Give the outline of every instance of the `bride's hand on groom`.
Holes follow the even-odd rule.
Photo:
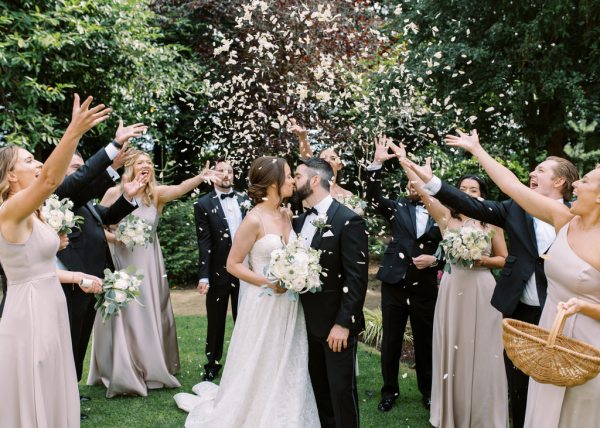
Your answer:
[[[330,348],[334,352],[341,352],[343,346],[343,349],[347,349],[347,340],[349,336],[349,329],[336,324],[332,328],[327,339],[327,342]]]

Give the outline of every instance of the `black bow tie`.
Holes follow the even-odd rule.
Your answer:
[[[415,206],[424,206],[423,202],[420,200],[411,200],[410,202],[413,206],[417,207]]]
[[[305,209],[305,213],[307,216],[312,214],[319,215],[318,211],[313,207],[309,208],[307,208]]]
[[[232,192],[225,194],[226,193],[221,193],[220,197],[222,200],[226,198],[232,198],[236,195],[235,194],[234,192]]]

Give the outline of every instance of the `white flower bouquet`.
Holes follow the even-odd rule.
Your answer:
[[[367,202],[356,195],[352,195],[347,197],[343,199],[343,204],[348,207],[357,214],[361,216],[364,216],[365,209],[367,208]]]
[[[128,269],[112,272],[106,268],[104,272],[105,276],[103,281],[102,292],[96,295],[96,301],[95,308],[101,316],[103,322],[120,312],[122,308],[127,307],[131,301],[135,301],[141,305],[136,297],[140,295],[140,287],[143,275],[137,272],[133,266],[126,268]]]
[[[304,247],[300,238],[292,242],[282,248],[272,251],[269,265],[266,268],[265,276],[271,281],[286,289],[288,297],[292,301],[297,300],[299,295],[308,292],[315,293],[321,290],[321,283],[320,276],[322,268],[319,262],[320,260],[321,251],[311,248]],[[267,294],[272,294],[272,290],[265,287]]]
[[[484,231],[480,229],[472,227],[463,227],[460,229],[448,229],[444,235],[444,239],[439,243],[444,252],[446,260],[452,264],[459,265],[470,268],[474,265],[475,261],[480,259],[492,240],[492,233]]]
[[[137,246],[147,246],[148,244],[153,242],[153,229],[151,224],[146,220],[130,213],[127,217],[120,222],[115,233],[116,239],[123,243],[128,248],[132,250]]]
[[[248,198],[241,203],[241,208],[246,211],[248,211],[252,209],[253,207],[252,203]]]
[[[75,216],[72,210],[73,206],[73,202],[67,198],[59,199],[57,195],[52,194],[45,202],[41,209],[41,213],[46,222],[58,233],[70,234],[72,232],[72,228],[76,227],[83,222],[83,217],[79,216]]]

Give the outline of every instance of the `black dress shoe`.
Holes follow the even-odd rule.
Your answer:
[[[86,402],[91,401],[91,397],[87,396],[80,396],[80,402]]]
[[[219,370],[218,368],[209,368],[211,369],[206,369],[205,373],[203,376],[203,380],[206,381],[210,381],[212,382],[217,377]]]
[[[392,399],[384,398],[379,402],[378,406],[378,410],[382,411],[383,412],[387,412],[392,409],[392,408],[394,404],[394,400]]]
[[[425,408],[429,410],[431,405],[431,399],[428,397],[422,396],[422,404],[423,404]]]
[[[89,416],[85,414],[80,414],[80,421],[84,421],[89,419]]]

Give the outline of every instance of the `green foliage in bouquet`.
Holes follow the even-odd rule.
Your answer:
[[[112,272],[108,269],[103,270],[105,275],[102,287],[103,291],[95,296],[97,301],[95,305],[95,309],[101,316],[103,322],[117,314],[132,301],[136,301],[141,304],[136,298],[140,293],[140,286],[143,278],[143,274],[137,272],[136,267],[131,266],[123,270]]]

